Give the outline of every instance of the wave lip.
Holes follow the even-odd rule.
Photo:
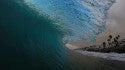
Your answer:
[[[98,34],[99,34],[105,30],[106,18],[107,12],[111,6],[112,6],[115,1],[116,0],[52,0],[24,0],[24,3],[31,7],[32,8],[39,12],[39,14],[43,13],[43,12],[48,15],[49,15],[52,20],[56,20],[56,23],[53,24],[60,26],[60,30],[64,31],[66,30],[71,32],[70,36],[69,34],[63,34],[65,35],[63,39],[65,40],[63,41],[75,41],[80,40],[82,39],[87,40],[91,42],[95,41],[96,38]]]

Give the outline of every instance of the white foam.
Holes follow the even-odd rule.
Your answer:
[[[93,52],[85,51],[79,50],[75,50],[78,52],[84,55],[97,57],[102,58],[109,60],[116,60],[121,61],[125,61],[125,53],[120,54],[118,53],[107,53]]]

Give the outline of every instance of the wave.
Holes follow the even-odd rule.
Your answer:
[[[110,8],[115,1],[116,0],[52,0],[54,1],[49,0],[45,1],[46,0],[24,0],[25,5],[26,4],[40,13],[44,13],[48,15],[49,15],[52,20],[56,20],[57,22],[53,24],[60,26],[60,30],[66,30],[68,31],[67,34],[63,34],[65,35],[63,39],[65,40],[63,41],[71,41],[84,40],[88,40],[90,42],[94,42],[98,34],[99,34],[105,30],[106,17],[108,9]],[[69,35],[68,33],[69,31]]]
[[[82,38],[92,41],[95,40],[96,36],[105,29],[106,15],[107,11],[114,2],[116,0],[22,0],[24,1],[18,0],[12,0],[14,1],[8,0],[4,0],[0,2],[0,12],[2,16],[0,16],[0,24],[1,28],[0,29],[1,33],[0,38],[0,57],[1,55],[0,61],[3,66],[2,67],[7,70],[8,69],[13,69],[20,70],[24,69],[29,70],[40,70],[38,69],[47,70],[82,70],[86,68],[86,70],[90,70],[91,67],[95,68],[94,64],[95,65],[97,63],[91,62],[89,62],[93,64],[89,65],[91,64],[87,63],[91,60],[92,61],[94,60],[90,59],[86,57],[79,62],[79,58],[80,59],[84,57],[78,58],[75,54],[70,52],[67,48],[64,47],[64,45],[63,41],[78,40]],[[88,68],[87,65],[89,66],[90,65]]]
[[[25,70],[63,70],[64,66],[67,67],[64,65],[64,61],[67,59],[65,49],[63,46],[62,39],[62,35],[59,30],[57,30],[55,25],[52,25],[53,21],[49,19],[45,16],[40,16],[36,14],[39,14],[32,9],[28,7],[20,1],[15,0],[15,1],[8,0],[4,0],[0,2],[0,11],[1,9],[0,16],[0,32],[1,30],[0,39],[0,61],[2,66],[0,69],[7,70],[13,69],[20,70],[24,69]],[[15,2],[16,1],[18,2]]]

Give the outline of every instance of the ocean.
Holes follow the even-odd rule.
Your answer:
[[[105,30],[106,15],[107,11],[109,8],[114,2],[114,0],[101,0],[100,2],[97,0],[44,0],[1,0],[0,3],[0,69],[3,70],[120,70],[125,69],[123,65],[121,66],[123,67],[116,66],[120,63],[116,64],[114,64],[118,62],[117,61],[111,64],[112,63],[106,64],[103,60],[99,59],[97,59],[81,55],[71,51],[65,47],[65,43],[72,40],[76,41],[80,39],[86,39],[90,42],[93,42],[98,34]]]

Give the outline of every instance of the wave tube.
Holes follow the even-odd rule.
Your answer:
[[[0,21],[0,33],[1,31],[0,38],[0,62],[2,69],[9,70],[7,69],[24,70],[84,70],[82,69],[89,70],[93,69],[98,70],[95,68],[99,66],[98,65],[106,67],[108,67],[108,69],[111,69],[109,65],[109,67],[103,64],[94,62],[94,59],[88,59],[87,57],[77,56],[76,53],[70,53],[70,51],[64,47],[63,39],[65,41],[84,39],[84,41],[86,39],[89,41],[94,41],[96,37],[100,32],[104,31],[105,27],[106,17],[107,11],[114,2],[114,0],[22,0],[24,1],[18,0],[2,0],[0,3],[0,14],[1,12]]]
[[[40,13],[44,13],[50,16],[51,19],[56,20],[57,20],[57,23],[54,23],[59,26],[60,26],[60,30],[65,30],[69,31],[70,34],[63,34],[65,35],[63,39],[65,40],[63,41],[76,41],[81,39],[84,40],[88,40],[90,42],[94,42],[98,34],[104,31],[105,30],[106,16],[108,10],[112,5],[115,1],[116,0],[52,0],[54,1],[49,0],[45,1],[46,0],[24,0],[24,4],[25,3],[29,6],[34,8],[35,9]]]

